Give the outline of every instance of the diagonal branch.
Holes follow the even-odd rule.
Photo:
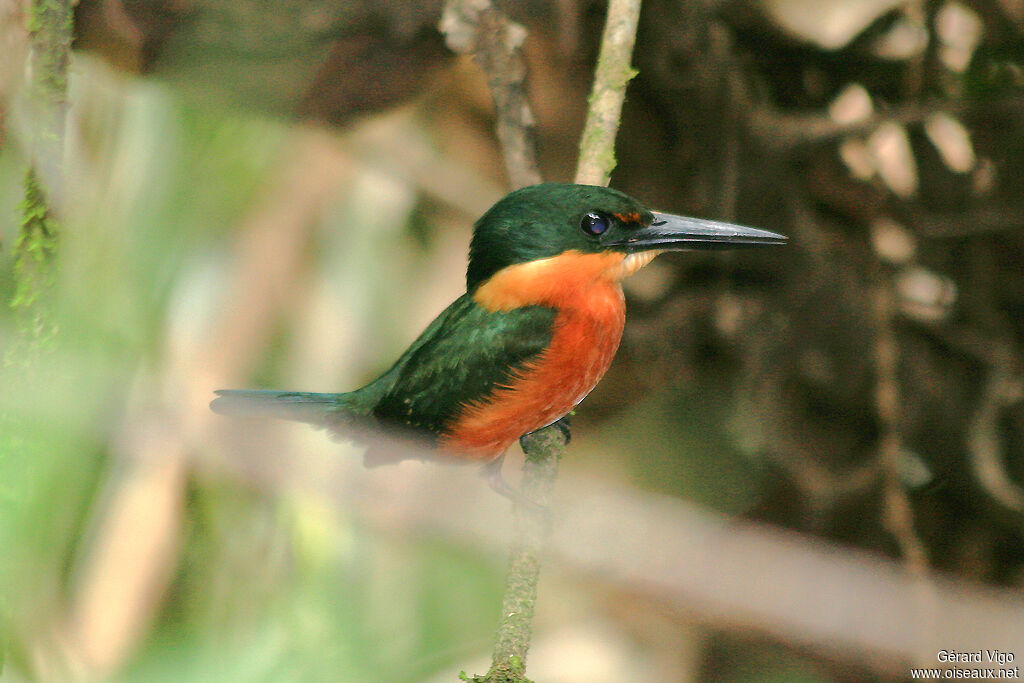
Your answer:
[[[537,166],[534,130],[534,119],[526,93],[526,65],[520,48],[526,36],[526,29],[511,20],[487,0],[451,0],[445,7],[440,26],[449,48],[458,53],[471,54],[486,76],[495,108],[497,135],[501,145],[510,182],[514,188],[540,183],[541,177]]]

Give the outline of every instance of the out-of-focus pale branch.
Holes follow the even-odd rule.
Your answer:
[[[549,549],[551,560],[576,574],[583,572],[674,607],[687,618],[753,629],[778,639],[818,650],[822,655],[888,675],[905,675],[909,661],[935,660],[938,650],[1011,649],[1024,640],[1024,600],[1017,591],[995,589],[933,575],[926,582],[907,573],[899,562],[764,525],[739,521],[670,497],[563,477],[556,495]],[[312,490],[356,508],[373,524],[407,532],[438,533],[499,555],[508,543],[507,503],[480,485],[474,468],[447,468],[440,477],[434,464],[406,463],[384,475],[363,470],[358,463],[333,460],[334,476],[311,477],[305,473],[322,469],[305,467],[282,479],[280,470],[269,463],[264,485]],[[253,452],[239,453],[238,471],[253,476]]]

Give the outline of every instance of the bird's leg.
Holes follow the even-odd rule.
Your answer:
[[[487,479],[491,489],[514,503],[520,504],[537,512],[548,513],[547,508],[527,498],[520,490],[513,487],[507,483],[502,474],[504,454],[485,465],[482,472]],[[570,423],[571,412],[547,426],[555,426],[562,434],[567,445],[571,438]],[[527,451],[526,438],[530,435],[525,433],[520,439],[520,444],[524,451]]]
[[[491,489],[515,504],[519,504],[536,512],[546,512],[546,508],[529,499],[518,489],[512,486],[504,479],[502,472],[504,453],[494,460],[484,465],[483,472]]]
[[[571,419],[572,413],[570,412],[550,425],[559,429],[565,439],[565,444],[568,445],[571,441]]]

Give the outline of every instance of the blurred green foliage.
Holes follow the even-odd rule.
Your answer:
[[[454,659],[488,647],[493,626],[495,605],[500,604],[501,586],[492,564],[438,539],[383,538],[350,519],[337,519],[328,504],[305,498],[271,500],[259,494],[213,485],[192,490],[184,564],[167,602],[172,606],[156,634],[126,675],[129,680],[318,681],[416,681]]]
[[[11,639],[15,672],[33,669],[39,641],[74,595],[78,557],[95,536],[96,513],[104,507],[106,489],[126,464],[115,458],[117,428],[129,407],[160,399],[137,394],[166,359],[170,310],[189,288],[181,279],[202,271],[206,262],[222,269],[225,246],[291,143],[286,125],[233,112],[188,105],[160,85],[116,78],[99,65],[82,58],[74,72],[71,98],[78,114],[69,175],[74,189],[65,217],[52,296],[55,330],[51,346],[30,363],[24,350],[3,367],[0,412],[0,604]],[[489,646],[501,594],[501,568],[485,558],[435,538],[381,538],[322,502],[252,491],[199,476],[190,483],[182,550],[170,593],[161,603],[153,632],[145,637],[121,680],[317,681],[413,681]],[[17,228],[16,199],[24,157],[14,145],[0,154],[0,197],[5,197],[5,243]],[[15,289],[12,252],[0,255],[0,294],[9,301]],[[15,322],[12,309],[0,311],[0,329],[9,341]]]

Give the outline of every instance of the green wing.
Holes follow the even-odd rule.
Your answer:
[[[483,399],[497,387],[508,383],[514,372],[546,349],[551,341],[556,310],[541,306],[528,306],[505,312],[490,312],[475,303],[469,294],[464,294],[438,316],[388,372],[362,391],[378,400],[370,413],[382,422],[425,430],[436,436],[445,430],[463,404]]]

